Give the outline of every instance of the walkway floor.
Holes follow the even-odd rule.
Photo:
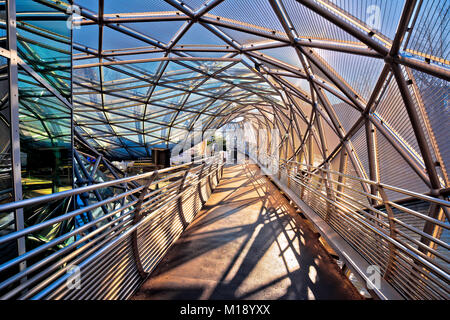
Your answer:
[[[140,300],[145,299],[359,299],[360,296],[319,242],[316,236],[279,191],[266,177],[260,175],[256,165],[248,164],[224,167],[224,176],[202,210],[132,299]]]

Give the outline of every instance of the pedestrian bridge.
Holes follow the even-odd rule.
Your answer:
[[[321,244],[318,237],[299,214],[294,206],[267,177],[263,175],[256,164],[247,164],[225,166],[221,180],[202,209],[178,240],[174,244],[149,277],[131,299],[259,299],[359,299],[359,293]]]
[[[449,0],[97,0],[0,0],[0,299],[135,299],[449,299],[450,181],[450,110],[448,105],[450,73],[448,20]]]

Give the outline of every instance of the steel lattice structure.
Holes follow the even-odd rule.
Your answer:
[[[37,252],[44,252],[51,241],[62,241],[103,219],[143,214],[137,195],[144,187],[137,183],[138,178],[122,178],[110,161],[149,158],[153,147],[171,148],[186,139],[186,134],[200,127],[204,139],[213,130],[245,123],[255,129],[278,130],[280,134],[277,184],[299,202],[307,204],[312,217],[326,223],[330,233],[337,236],[365,263],[378,263],[382,268],[383,279],[404,297],[416,299],[448,299],[449,232],[448,171],[450,161],[449,106],[449,1],[443,0],[152,0],[104,1],[10,0],[0,2],[0,60],[1,66],[0,157],[0,245],[12,249],[10,256],[4,255],[0,272],[16,266],[20,273],[0,276],[0,289],[6,297],[20,296],[20,285],[9,291],[8,287],[34,271],[37,265],[27,266],[27,259]],[[214,186],[218,183],[223,160],[215,157],[206,179],[202,166],[194,167],[200,190],[214,172]],[[52,225],[53,214],[59,223],[60,234],[46,233],[37,238],[32,232]],[[138,229],[144,222],[134,217],[122,230]],[[58,294],[38,286],[26,295]],[[67,241],[51,258],[55,259],[73,244]],[[141,259],[136,244],[130,265]],[[167,198],[180,192],[179,185],[172,185]],[[122,239],[115,231],[105,228],[105,235]],[[42,222],[35,210],[49,211]],[[145,189],[150,200],[158,192],[147,189],[153,181]],[[140,280],[138,272],[131,281],[133,289]],[[70,211],[70,201],[77,201],[78,210]],[[177,210],[182,213],[184,202],[177,199]],[[21,286],[32,286],[34,279],[28,279]],[[100,193],[102,187],[112,187],[105,195]],[[64,213],[56,200],[64,200]],[[113,240],[107,245],[118,250]],[[76,212],[81,208],[85,217]]]
[[[237,116],[244,116],[261,126],[278,127],[282,135],[290,134],[280,145],[283,158],[300,157],[311,136],[315,162],[322,163],[338,158],[339,151],[346,149],[356,174],[376,180],[380,173],[381,157],[390,150],[397,163],[406,163],[418,178],[417,190],[439,189],[447,185],[448,133],[443,130],[446,124],[438,119],[448,118],[448,110],[445,106],[448,89],[448,21],[448,2],[434,7],[420,1],[391,2],[381,1],[381,30],[374,30],[365,22],[369,3],[330,1],[209,1],[204,4],[200,1],[148,1],[132,4],[139,12],[128,12],[111,1],[99,1],[92,11],[81,6],[80,28],[74,32],[74,106],[77,129],[97,148],[114,157],[125,158],[146,157],[153,145],[170,145],[176,143],[200,121],[205,129],[220,127]],[[423,36],[432,30],[438,32],[431,40]],[[439,17],[432,25],[429,16]]]
[[[426,1],[329,1],[325,0],[209,1],[185,1],[167,0],[130,3],[130,11],[115,5],[114,1],[99,1],[98,5],[80,3],[80,29],[74,32],[74,116],[78,131],[97,149],[112,157],[125,158],[147,157],[152,146],[170,146],[181,141],[200,122],[203,131],[220,128],[234,119],[242,117],[256,128],[278,129],[282,138],[279,147],[280,158],[345,173],[359,178],[392,185],[416,192],[446,197],[444,191],[448,186],[448,170],[450,155],[448,125],[448,89],[449,71],[448,20],[449,3],[443,0],[432,4]],[[380,195],[376,185],[347,181],[355,190]],[[426,210],[428,215],[437,219],[449,218],[448,210],[432,206]],[[379,14],[379,25],[374,27],[371,14]],[[90,46],[85,42],[88,33],[96,34]],[[398,200],[401,195],[386,191],[391,200]],[[432,234],[432,224],[417,227]],[[360,200],[375,204],[375,200],[362,196]]]

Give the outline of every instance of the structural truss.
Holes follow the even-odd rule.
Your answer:
[[[448,182],[446,168],[449,164],[448,105],[448,2],[442,0],[432,4],[427,1],[315,1],[309,0],[227,1],[130,1],[127,8],[115,1],[80,2],[79,19],[75,18],[73,66],[74,115],[77,130],[96,148],[113,157],[128,159],[148,156],[152,146],[171,146],[184,138],[186,132],[201,124],[203,130],[220,127],[237,117],[242,117],[260,127],[279,128],[282,138],[280,150],[282,158],[300,158],[310,153],[311,164],[335,163],[338,170],[340,158],[349,157],[350,170],[360,176],[408,187],[420,192],[444,188]]]
[[[136,270],[129,278],[134,287],[152,267],[145,270],[137,244],[138,227],[147,228],[151,217],[142,218],[144,200],[167,210],[159,195],[177,203],[174,212],[195,214],[220,179],[223,160],[216,156],[208,165],[200,162],[145,174],[147,185],[138,185],[139,177],[121,177],[110,161],[149,158],[153,148],[170,148],[186,139],[187,133],[200,130],[205,139],[214,129],[243,126],[280,133],[276,163],[279,170],[272,178],[315,224],[324,226],[346,241],[340,255],[348,258],[350,250],[357,250],[366,264],[381,264],[383,278],[406,298],[449,298],[449,188],[450,146],[448,97],[450,73],[449,48],[449,0],[139,0],[115,1],[0,0],[0,62],[1,66],[0,151],[1,221],[0,248],[10,249],[11,256],[1,253],[0,272],[17,267],[20,273],[0,274],[2,297],[66,297],[45,279],[29,292],[36,278],[24,279],[38,270],[40,262],[28,261],[41,251],[47,264],[100,231],[118,239],[107,244],[116,251],[132,241]],[[158,185],[157,174],[173,172],[181,177],[176,184]],[[79,233],[105,219],[129,219],[115,226],[113,221],[77,239]],[[33,233],[57,222],[61,231],[37,236]],[[193,206],[181,198],[191,192],[199,196]],[[50,256],[45,250],[67,239],[72,238]],[[77,256],[88,271],[91,256]],[[98,283],[108,283],[102,279],[110,273],[98,272]],[[115,297],[126,298],[133,291],[128,289]],[[99,288],[98,297],[112,297]],[[356,274],[362,270],[362,264],[355,263]],[[155,243],[144,233],[145,244]],[[51,267],[38,275],[42,280]],[[63,208],[55,201],[64,199]],[[108,252],[101,249],[94,256]],[[114,231],[120,226],[123,233]]]

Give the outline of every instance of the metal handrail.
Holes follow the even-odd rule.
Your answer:
[[[399,248],[406,253],[410,255],[414,258],[419,260],[445,279],[450,281],[450,277],[447,272],[443,272],[440,268],[436,268],[436,265],[430,264],[426,257],[420,257],[419,255],[415,255],[407,248],[402,243],[398,242],[394,242],[395,240],[387,235],[383,229],[383,231],[376,228],[374,224],[370,223],[364,219],[360,219],[359,222],[376,233],[387,241],[393,244]],[[359,213],[346,207],[341,205],[337,202],[331,200],[319,193],[308,185],[301,183],[304,187],[321,196],[325,199],[334,205],[338,208],[348,213]],[[296,182],[300,181],[294,178],[293,177]],[[399,232],[396,229],[395,232]]]
[[[420,218],[429,221],[438,225],[446,229],[450,229],[450,225],[446,224],[441,221],[425,215],[413,210],[409,210],[409,209],[396,203],[391,201],[387,201],[388,204],[397,208],[407,213],[415,215]],[[328,179],[328,181],[341,186],[348,189],[351,189],[352,191],[365,196],[374,200],[383,201],[382,197],[378,197],[361,190],[356,190],[349,186],[343,183],[341,183],[333,179]],[[371,205],[363,204],[359,201],[349,196],[345,193],[336,189],[335,192],[346,198],[359,204],[366,207],[372,211],[374,211],[387,217],[387,215],[381,212],[372,206]],[[308,174],[322,178],[318,175],[310,172]],[[377,187],[381,187],[385,185],[377,183]],[[429,202],[435,202],[434,200]],[[422,200],[424,198],[419,198]],[[441,200],[440,198],[436,200]]]
[[[280,159],[278,163],[278,178],[297,194],[302,195],[301,199],[318,214],[369,262],[381,266],[383,277],[406,298],[421,298],[448,299],[450,295],[449,284],[450,280],[448,251],[450,246],[438,236],[450,227],[448,220],[448,210],[450,204],[447,200],[425,195],[401,188],[335,171],[327,168],[315,166],[291,160]],[[441,220],[431,217],[404,203],[401,205],[390,199],[384,190],[388,190],[411,197],[429,206],[438,205],[445,214],[441,215]],[[355,189],[354,184],[349,184],[350,180],[376,187],[376,194],[366,192],[363,188]],[[434,227],[435,232],[431,234],[421,230],[419,226],[430,222]],[[375,209],[368,199],[383,204]],[[330,199],[330,193],[335,196]],[[340,180],[335,177],[345,178]]]
[[[186,226],[179,223],[180,216],[187,224],[191,221],[204,203],[199,199],[207,199],[220,178],[223,165],[223,156],[219,154],[213,157],[196,160],[192,162],[138,175],[100,183],[58,193],[20,201],[0,206],[0,212],[9,212],[16,209],[40,205],[47,202],[65,199],[88,192],[116,186],[133,181],[144,181],[144,185],[138,185],[130,190],[118,189],[119,193],[101,201],[95,202],[48,220],[0,237],[0,244],[7,244],[34,233],[39,230],[70,219],[100,207],[106,208],[106,212],[93,220],[34,248],[0,265],[0,293],[0,299],[25,299],[82,297],[101,298],[127,298],[156,265],[162,256],[179,236]],[[81,269],[85,282],[81,290],[72,290],[65,284],[72,275],[68,271],[74,263]],[[122,285],[106,291],[98,290],[112,273],[124,278]],[[22,267],[6,278],[1,275],[20,266]],[[121,268],[112,268],[114,261],[118,264],[127,266],[127,270]],[[70,243],[57,247],[62,243],[70,238],[74,240]],[[208,169],[207,173],[200,174],[204,168]],[[114,258],[108,256],[111,252],[115,252]],[[178,202],[180,206],[173,206]]]
[[[295,161],[266,156],[263,167],[270,167],[278,173],[272,175],[282,188],[290,190],[310,208],[369,263],[380,267],[382,277],[405,298],[420,299],[450,299],[449,255],[449,243],[440,236],[450,230],[449,217],[450,202],[446,199],[426,195],[405,189],[335,171],[323,166],[316,166]],[[421,211],[419,205],[430,208],[434,206],[442,210],[437,219]],[[402,199],[402,205],[389,198],[398,194],[407,196],[409,200]],[[374,193],[366,192],[371,188],[355,187],[355,183],[373,187]],[[433,233],[425,230],[427,225],[432,227]],[[356,265],[355,270],[360,273],[364,271]],[[362,279],[367,279],[367,275],[361,274]],[[258,163],[258,159],[252,159]]]
[[[342,177],[365,183],[376,186],[380,186],[386,189],[400,193],[409,196],[418,198],[426,201],[435,203],[446,207],[450,207],[450,201],[448,201],[418,193],[405,189],[378,182],[353,176],[321,167],[311,165],[290,160],[279,159],[282,161],[289,163],[296,164],[300,166],[304,166],[325,172],[327,172],[338,175]]]
[[[12,211],[16,209],[34,205],[46,202],[57,200],[71,196],[100,189],[117,185],[125,183],[139,180],[144,179],[150,176],[154,171],[153,171],[133,176],[126,177],[114,180],[86,186],[73,189],[51,194],[41,196],[0,205],[0,212],[5,212]],[[185,168],[205,161],[209,161],[215,157],[208,157],[210,158],[199,159],[192,162],[186,163],[179,165],[158,170],[157,170],[160,174]]]

